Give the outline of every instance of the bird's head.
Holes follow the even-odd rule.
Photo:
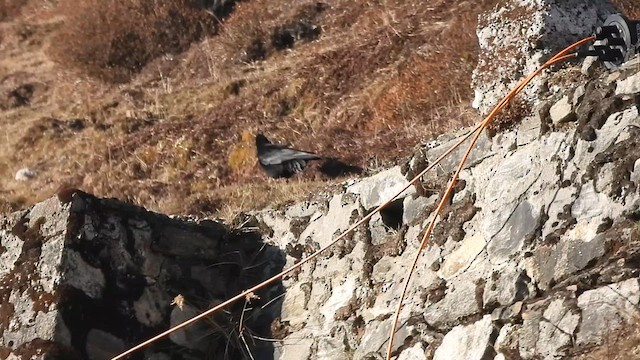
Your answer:
[[[272,143],[262,134],[257,134],[255,140],[256,146],[261,146]]]

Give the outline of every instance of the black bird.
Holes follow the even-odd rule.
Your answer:
[[[258,134],[256,137],[257,154],[260,165],[265,172],[272,178],[289,178],[295,174],[303,171],[306,166],[308,161],[322,159],[314,153],[293,149],[282,145],[271,143],[263,134]]]

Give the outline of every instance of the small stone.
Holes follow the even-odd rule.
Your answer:
[[[459,274],[469,268],[473,261],[475,261],[480,253],[486,248],[486,243],[482,234],[478,233],[470,237],[467,237],[455,251],[447,257],[440,269],[439,276],[446,280],[456,277]]]
[[[205,322],[202,321],[176,331],[169,335],[170,340],[175,344],[194,350],[205,350],[209,341],[209,336],[211,333],[211,327]],[[170,315],[170,326],[173,327],[196,316],[202,312],[187,304],[185,304],[181,310],[178,306],[174,307]]]
[[[581,68],[581,73],[585,75],[590,76],[594,74],[596,70],[599,63],[598,58],[594,56],[589,56],[591,57],[586,57],[583,62]]]
[[[523,302],[519,301],[510,306],[496,308],[491,315],[493,321],[508,321],[518,317],[521,315],[523,307]]]
[[[401,352],[397,359],[398,360],[426,360],[427,358],[423,347],[421,343],[417,343],[417,344]]]
[[[640,184],[640,158],[636,160],[633,170],[630,176],[630,181],[634,182],[636,185],[636,186]]]
[[[569,100],[569,97],[565,95],[557,102],[551,106],[550,111],[550,115],[551,119],[554,124],[559,124],[576,120],[576,115]]]
[[[528,278],[522,271],[512,267],[508,267],[499,271],[487,281],[483,294],[483,302],[485,305],[491,305],[495,304],[505,306],[514,303],[515,301],[522,300],[529,294],[528,284],[530,280]]]
[[[618,71],[616,71],[611,73],[606,77],[605,82],[610,83],[612,83],[617,80],[621,77],[621,73]]]
[[[404,209],[403,214],[403,224],[411,224],[415,221],[421,218],[425,218],[428,214],[426,212],[430,207],[434,205],[437,199],[436,195],[429,197],[419,197],[415,198],[412,196],[408,196],[404,199],[403,206]]]
[[[570,285],[566,287],[566,290],[572,292],[577,292],[578,288],[577,285]]]
[[[33,179],[37,176],[37,174],[33,169],[27,168],[23,168],[19,170],[18,170],[15,175],[15,180],[18,181],[29,181]]]
[[[584,85],[579,85],[579,86],[575,88],[572,98],[572,104],[574,107],[578,105],[584,96],[585,94],[586,89]]]
[[[500,330],[495,342],[494,348],[499,355],[503,353],[508,354],[518,353],[518,335],[519,325],[511,324],[505,324]]]

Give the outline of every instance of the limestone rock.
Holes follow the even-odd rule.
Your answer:
[[[572,311],[568,300],[560,299],[554,299],[542,313],[535,310],[531,313],[527,315],[519,332],[519,352],[523,359],[534,359],[539,356],[540,358],[551,360],[565,355],[566,347],[572,343],[574,333],[580,321],[580,316]]]
[[[419,343],[401,352],[397,359],[398,360],[427,360],[427,358],[425,354],[425,351],[421,343]]]
[[[485,316],[478,322],[465,326],[459,326],[455,327],[445,335],[441,344],[435,352],[433,360],[446,360],[450,359],[471,360],[482,360],[490,345],[489,342],[494,331],[490,316]]]
[[[363,180],[347,188],[347,193],[358,194],[362,205],[366,210],[370,210],[389,200],[390,196],[405,187],[408,183],[407,179],[401,173],[400,167],[397,166],[390,169],[382,171],[374,176]],[[415,188],[411,186],[398,197],[403,198],[416,192]]]
[[[621,80],[616,81],[616,86],[615,95],[626,95],[635,94],[640,92],[640,72]]]
[[[569,100],[569,97],[565,95],[557,102],[550,108],[550,115],[551,119],[554,124],[559,124],[575,120],[576,114],[573,112],[572,105]]]
[[[209,306],[209,302],[199,300],[210,296],[226,297],[228,291],[238,291],[279,269],[283,264],[280,252],[274,253],[256,236],[249,232],[233,233],[223,225],[201,224],[173,219],[113,200],[100,199],[78,191],[66,202],[52,198],[7,218],[0,217],[0,256],[3,260],[0,269],[1,312],[10,320],[0,324],[0,352],[22,360],[25,354],[39,352],[45,355],[57,354],[61,359],[109,359],[132,345],[148,338],[149,334],[172,324],[168,316],[172,298],[180,292],[188,302],[196,302],[201,307]],[[195,326],[173,335],[175,349],[191,349],[203,355],[206,349],[197,343],[203,340],[207,346],[215,346],[210,326],[203,322],[198,324],[207,328],[190,337],[184,335],[199,329]],[[250,280],[236,273],[239,259],[224,257],[229,253],[243,254],[243,258],[253,258],[258,252],[275,256],[265,258],[275,266],[255,268]],[[266,307],[266,317],[254,324],[249,313],[246,326],[251,327],[267,326],[275,318]],[[216,282],[223,283],[224,293],[207,292],[205,287],[217,275]],[[279,294],[275,291],[263,293],[256,306],[261,307]],[[201,283],[189,271],[197,268],[212,274],[197,277],[208,281]],[[227,352],[239,354],[247,350],[230,347]],[[173,324],[188,318],[172,316]],[[220,340],[220,346],[227,347],[226,340]],[[258,351],[261,345],[252,346],[252,351]],[[195,315],[200,311],[192,309],[189,315]],[[211,264],[222,263],[213,270]],[[226,273],[218,272],[226,267]]]
[[[592,34],[594,29],[602,23],[608,14],[616,12],[609,2],[604,0],[585,2],[577,0],[560,1],[554,0],[525,0],[509,2],[480,17],[479,22],[478,37],[480,45],[480,59],[473,75],[473,86],[475,90],[473,105],[485,114],[519,81],[523,74],[529,74],[553,54],[573,42]],[[526,92],[526,98],[532,101],[540,89],[543,81],[539,78],[532,81],[533,85]]]

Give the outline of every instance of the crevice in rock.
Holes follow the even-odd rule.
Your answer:
[[[396,199],[386,207],[380,211],[381,218],[384,225],[390,228],[395,230],[399,230],[403,223],[404,199]]]

